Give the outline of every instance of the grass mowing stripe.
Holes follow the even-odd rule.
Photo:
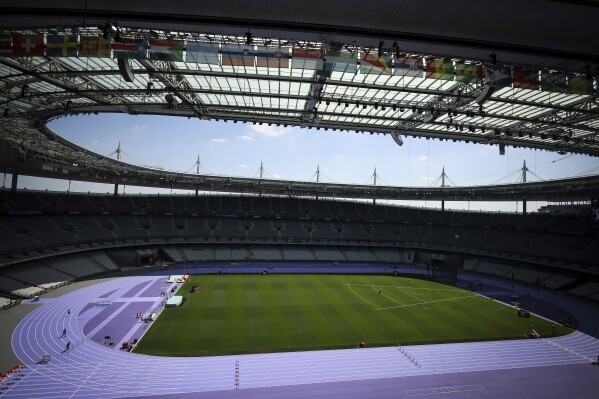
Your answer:
[[[420,279],[365,275],[275,275],[263,276],[257,275],[210,275],[192,276],[180,291],[186,300],[181,308],[167,308],[154,323],[137,347],[135,352],[158,355],[192,356],[322,349],[333,348],[346,348],[365,340],[369,346],[455,342],[520,338],[533,327],[543,336],[552,336],[551,322],[533,316],[529,319],[516,317],[516,311],[496,312],[499,303],[463,290]],[[555,335],[562,335],[571,331],[560,326],[555,326]],[[190,293],[191,285],[201,285],[201,292]],[[382,294],[378,293],[377,287],[382,287]]]

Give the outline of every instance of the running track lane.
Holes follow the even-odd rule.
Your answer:
[[[119,290],[125,293],[132,288],[162,277],[135,276],[108,281],[72,292],[43,305],[27,316],[14,331],[12,342],[15,352],[29,368],[26,376],[3,394],[1,398],[88,398],[115,398],[195,392],[205,392],[235,389],[235,362],[240,364],[240,389],[331,382],[504,369],[586,363],[599,352],[599,340],[579,332],[551,339],[408,346],[402,351],[395,347],[244,355],[190,358],[148,356],[115,350],[89,340],[83,333],[83,325],[86,321],[75,316],[88,304],[110,291]],[[67,340],[60,337],[63,327],[67,329],[73,350],[63,353]],[[52,360],[47,364],[36,364],[44,354],[51,354]],[[419,368],[404,352],[420,363]],[[67,309],[71,309],[71,314],[67,317]]]

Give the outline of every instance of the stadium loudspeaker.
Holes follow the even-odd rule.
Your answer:
[[[403,145],[403,140],[400,135],[396,132],[393,132],[391,135],[393,139],[399,147]]]
[[[133,82],[135,78],[128,59],[118,59],[118,65],[121,75],[126,82]]]
[[[501,155],[505,155],[505,144],[501,143],[499,145],[499,154]]]
[[[407,262],[409,263],[413,263],[414,261],[415,256],[415,252],[407,252]]]
[[[495,88],[494,86],[485,86],[481,93],[477,96],[475,100],[478,104],[482,104],[488,100],[494,92]]]

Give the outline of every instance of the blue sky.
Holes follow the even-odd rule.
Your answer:
[[[517,177],[505,178],[509,173],[521,167],[524,160],[532,171],[545,180],[578,175],[599,166],[599,159],[585,156],[565,156],[546,151],[506,148],[506,155],[500,156],[497,146],[419,139],[404,136],[404,145],[400,147],[388,136],[283,127],[226,122],[205,121],[176,117],[105,114],[62,118],[48,124],[51,129],[82,146],[105,155],[112,153],[120,142],[124,152],[123,159],[128,162],[179,171],[195,171],[194,164],[199,154],[203,173],[252,177],[257,176],[260,162],[264,163],[265,177],[296,180],[315,180],[316,167],[320,165],[321,181],[365,184],[372,183],[373,170],[376,166],[379,184],[406,186],[429,186],[441,173],[443,167],[453,183],[462,186],[515,182]],[[21,177],[19,187],[66,190],[69,183]],[[111,187],[72,182],[72,191],[112,191]],[[153,192],[143,188],[131,187],[126,193]],[[516,210],[516,204],[505,204],[497,209]],[[533,181],[538,178],[529,175],[528,180]]]

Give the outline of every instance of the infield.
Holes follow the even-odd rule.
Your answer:
[[[529,318],[517,317],[516,310],[501,303],[458,288],[424,280],[401,277],[366,275],[264,275],[193,275],[177,293],[185,298],[182,307],[165,309],[135,348],[136,353],[170,356],[196,356],[346,348],[355,347],[363,341],[369,346],[379,346],[514,339],[525,338],[533,329],[544,337],[553,336],[552,322],[533,316]],[[572,330],[556,325],[555,336],[567,334]],[[200,292],[190,293],[193,285],[201,286]]]

